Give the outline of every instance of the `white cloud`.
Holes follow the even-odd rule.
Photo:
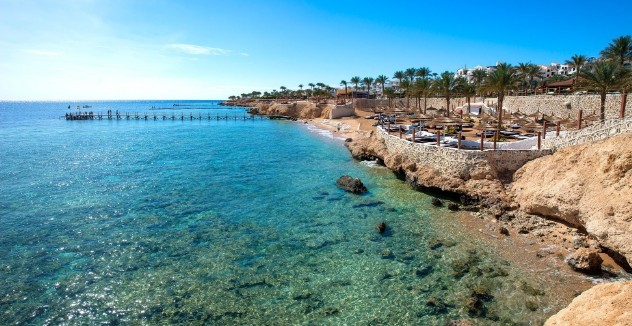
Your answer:
[[[64,53],[54,51],[40,50],[27,50],[26,52],[30,54],[42,56],[59,56],[63,54]]]
[[[206,55],[225,56],[230,55],[232,51],[220,48],[215,48],[196,45],[190,44],[169,44],[168,47],[175,50],[194,55]]]

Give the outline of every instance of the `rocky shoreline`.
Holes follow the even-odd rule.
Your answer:
[[[474,167],[466,173],[456,174],[447,174],[437,170],[430,164],[424,164],[397,153],[389,152],[387,147],[374,131],[356,131],[345,143],[353,158],[360,160],[376,160],[391,170],[414,189],[446,198],[458,204],[458,209],[468,211],[483,220],[488,232],[501,239],[523,235],[549,246],[536,252],[535,259],[555,259],[567,264],[576,271],[609,279],[631,277],[632,243],[628,238],[632,230],[632,223],[628,212],[632,211],[632,154],[632,134],[625,134],[591,145],[569,148],[529,162],[512,175],[501,179],[486,167]],[[282,114],[299,119],[314,119],[326,116],[327,106],[304,102],[283,104],[267,102],[233,103],[251,108],[251,113],[266,115]],[[622,291],[628,291],[632,283],[621,282]]]

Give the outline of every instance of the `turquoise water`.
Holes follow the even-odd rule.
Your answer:
[[[553,297],[529,291],[545,287],[454,228],[449,211],[432,208],[428,196],[411,190],[386,169],[352,160],[340,140],[297,122],[260,120],[162,121],[67,121],[58,118],[71,110],[66,107],[87,104],[95,111],[183,113],[244,116],[244,109],[218,107],[216,101],[134,101],[79,103],[41,102],[0,102],[0,308],[2,324],[276,324],[443,324],[450,319],[471,319],[480,324],[539,324],[559,306]],[[334,181],[345,173],[362,179],[370,191],[361,197],[338,190]],[[390,229],[382,236],[375,231],[375,224],[385,220]]]

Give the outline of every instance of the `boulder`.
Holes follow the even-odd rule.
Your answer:
[[[376,224],[375,229],[381,234],[385,232],[387,228],[386,222],[382,221],[380,223]]]
[[[499,231],[501,235],[509,236],[509,230],[505,227],[500,227]]]
[[[458,204],[454,203],[449,203],[447,207],[449,210],[454,211],[458,211],[460,207],[459,206]]]
[[[618,282],[599,284],[584,292],[573,300],[570,305],[549,318],[546,322],[544,326],[573,325],[577,326],[600,325],[632,325],[632,281],[622,281]]]
[[[603,261],[596,249],[586,248],[580,248],[566,258],[567,263],[575,270],[583,273],[595,275],[601,273],[601,265]]]
[[[431,204],[434,206],[439,207],[443,206],[443,202],[439,199],[435,197],[434,196],[431,200]]]
[[[357,194],[361,194],[367,191],[367,189],[364,185],[360,179],[344,175],[346,176],[341,176],[336,182],[339,187],[347,191]]]

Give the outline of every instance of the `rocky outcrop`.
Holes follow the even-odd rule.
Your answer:
[[[524,212],[561,220],[585,231],[598,239],[602,246],[621,254],[627,261],[628,265],[632,260],[632,177],[632,134],[628,133],[592,144],[569,147],[561,150],[552,155],[529,162],[514,174],[514,182],[511,187],[512,196]]]
[[[598,251],[594,249],[590,248],[580,248],[573,253],[568,256],[566,260],[569,265],[575,270],[584,273],[595,275],[601,273],[601,267],[603,260],[599,255]]]
[[[277,115],[300,119],[309,119],[326,117],[326,113],[327,105],[318,105],[308,102],[298,102],[286,104],[263,102],[256,105],[257,113],[264,115]]]
[[[590,325],[615,325],[628,326],[632,325],[632,281],[626,281],[622,282],[608,283],[598,285],[586,291],[573,300],[570,305],[548,319],[544,326],[552,326],[573,325],[577,326]]]
[[[405,155],[396,151],[389,151],[384,141],[376,136],[375,132],[371,132],[368,136],[356,136],[352,142],[345,143],[354,158],[361,160],[377,160],[382,162],[385,166],[394,171],[409,183],[414,188],[420,190],[428,190],[458,194],[478,202],[484,206],[498,205],[502,208],[506,206],[508,202],[503,184],[496,177],[492,168],[485,164],[466,164],[455,166],[439,157],[431,158],[427,156],[417,157],[420,155]],[[437,164],[438,160],[445,163]]]
[[[344,175],[346,176],[341,176],[336,182],[339,187],[347,191],[357,194],[361,194],[367,191],[367,189],[364,185],[360,179]]]

